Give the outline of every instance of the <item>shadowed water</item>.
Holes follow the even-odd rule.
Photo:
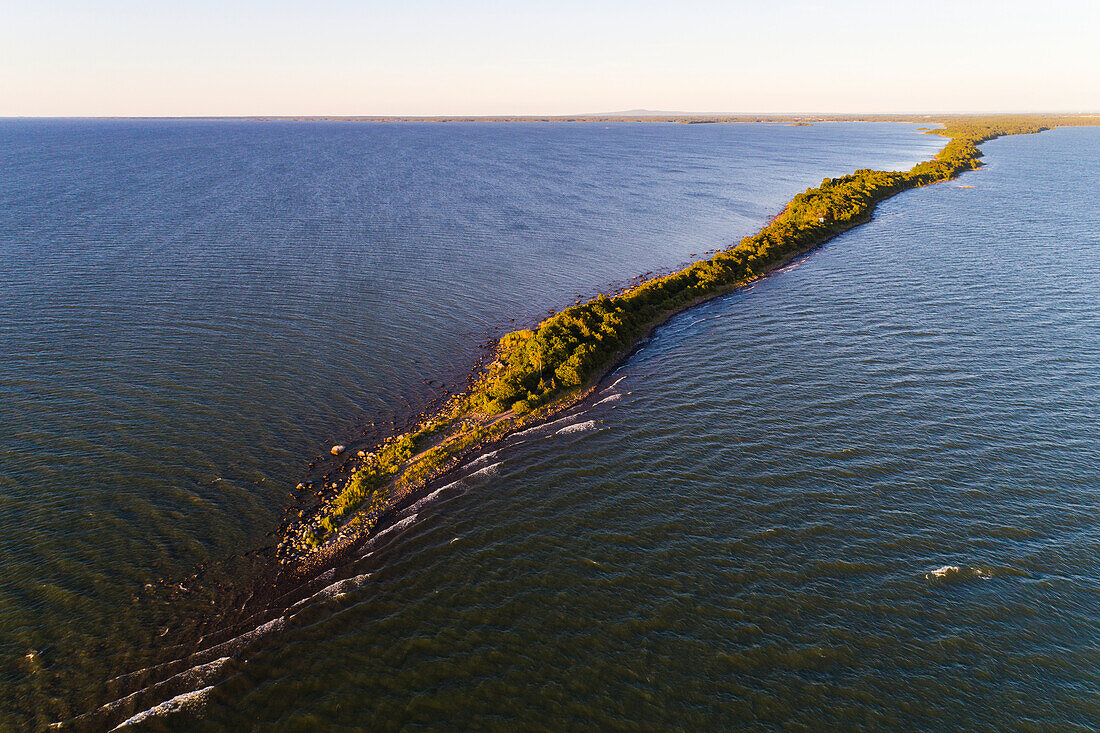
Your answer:
[[[205,694],[205,714],[174,718],[207,729],[575,729],[844,729],[1093,730],[1100,720],[1100,572],[1098,568],[1100,466],[1100,254],[1094,174],[1100,164],[1100,131],[1074,129],[987,143],[988,167],[953,182],[906,193],[882,205],[875,219],[766,281],[677,317],[619,371],[601,403],[560,423],[519,436],[489,459],[491,469],[447,488],[409,514],[416,517],[372,546],[355,582],[318,595],[283,630],[242,657],[239,670]]]
[[[904,125],[831,124],[797,128],[769,125],[400,125],[171,121],[111,122],[0,120],[0,501],[0,722],[45,723],[104,701],[98,685],[127,666],[127,653],[178,622],[169,606],[154,613],[134,600],[148,584],[184,576],[197,566],[266,544],[306,467],[333,443],[377,434],[410,417],[470,371],[482,341],[636,274],[674,267],[756,230],[797,191],[860,167],[907,168],[943,144]],[[584,440],[598,425],[560,428],[560,440]],[[474,480],[488,480],[516,463],[509,460]]]

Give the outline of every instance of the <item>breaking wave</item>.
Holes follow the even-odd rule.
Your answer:
[[[925,574],[926,579],[934,581],[937,580],[941,581],[960,580],[976,578],[981,579],[987,579],[992,577],[989,571],[979,568],[965,566],[945,565]]]
[[[481,464],[493,458],[497,455],[498,451],[493,451],[480,455],[468,463],[467,466],[471,468]]]
[[[290,607],[290,611],[295,611],[315,601],[319,602],[338,598],[364,585],[367,580],[371,577],[372,573],[366,573],[332,583],[314,594],[297,602]]]
[[[463,479],[468,479],[477,476],[492,476],[499,472],[499,467],[503,464],[503,460],[489,465],[472,472]]]
[[[445,491],[461,484],[461,479],[447,484],[439,488],[418,500],[403,510],[403,514],[415,513],[428,504],[434,501]]]
[[[558,419],[551,421],[520,431],[514,433],[509,437],[514,438],[543,431],[551,428],[556,425],[573,421],[580,417],[581,413],[574,413]]]
[[[141,723],[151,718],[183,711],[201,712],[205,705],[210,692],[215,688],[211,685],[200,689],[178,695],[170,699],[131,717],[112,729],[112,731],[119,730]]]
[[[601,393],[605,393],[613,389],[620,383],[626,379],[625,375],[624,377],[621,377],[607,387],[602,390],[601,389]]]
[[[555,435],[561,435],[585,432],[595,429],[597,425],[597,421],[593,420],[589,420],[581,423],[567,426],[557,431]]]
[[[407,527],[417,520],[418,514],[414,513],[405,517],[379,532],[365,542],[362,549],[367,550],[371,550],[377,542],[379,540],[387,535],[401,530]],[[361,556],[365,558],[369,552]]]

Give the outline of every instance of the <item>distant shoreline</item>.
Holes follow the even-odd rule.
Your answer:
[[[549,122],[576,123],[656,122],[663,123],[802,124],[838,122],[879,122],[939,124],[949,125],[955,122],[978,119],[993,120],[1026,117],[1057,117],[1061,126],[1078,124],[1093,125],[1100,123],[1100,112],[1044,113],[983,113],[839,114],[815,113],[781,114],[697,114],[675,113],[632,114],[624,113],[565,115],[342,115],[258,115],[136,116],[0,116],[0,120],[90,120],[113,121],[247,121],[292,122],[449,123],[545,123]]]

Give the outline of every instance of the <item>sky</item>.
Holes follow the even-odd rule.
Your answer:
[[[951,0],[887,0],[674,2],[577,0],[489,2],[293,0],[0,0],[0,116],[423,115],[577,114],[642,108],[705,113],[864,113],[1027,111],[1100,111],[1100,2],[1096,0]]]

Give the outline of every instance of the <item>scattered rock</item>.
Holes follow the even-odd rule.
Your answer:
[[[357,456],[362,459],[366,457],[367,453],[363,450],[361,450],[357,452]]]
[[[334,445],[331,449],[332,455],[336,456],[342,454],[347,448],[343,445]]]

